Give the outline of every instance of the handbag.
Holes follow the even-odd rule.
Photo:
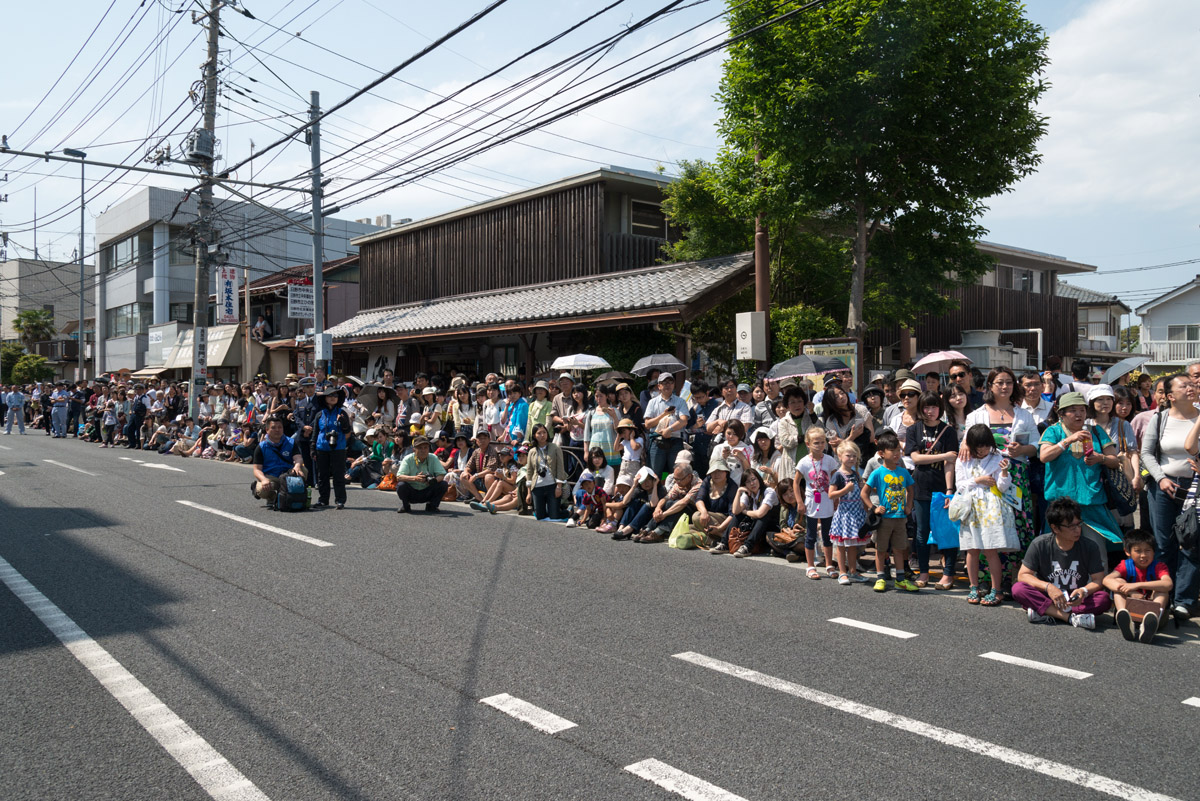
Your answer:
[[[933,493],[930,505],[930,532],[928,540],[928,544],[936,544],[939,550],[958,549],[960,541],[960,528],[959,524],[951,520],[945,502],[947,497],[954,498],[943,493]]]
[[[1178,543],[1180,549],[1186,551],[1194,550],[1200,537],[1200,514],[1196,507],[1197,486],[1200,485],[1200,479],[1194,479],[1189,489],[1182,510],[1176,518],[1172,527],[1172,532]]]
[[[1122,466],[1114,468],[1101,466],[1101,479],[1107,501],[1106,505],[1120,516],[1131,514],[1137,507],[1137,494],[1134,490],[1132,483]],[[1098,446],[1099,441],[1094,427],[1092,433],[1093,439]],[[1098,453],[1103,451],[1097,448]]]
[[[973,516],[973,506],[969,491],[954,494],[948,509],[948,518],[962,525],[969,524]]]

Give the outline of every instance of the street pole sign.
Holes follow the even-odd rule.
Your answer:
[[[218,325],[224,325],[235,324],[239,322],[237,268],[232,266],[220,266],[218,270]]]
[[[288,280],[287,294],[288,298],[288,309],[287,314],[288,318],[307,319],[314,319],[315,309],[315,296],[313,282],[310,278],[294,278]]]

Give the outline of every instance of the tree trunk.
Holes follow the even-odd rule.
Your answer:
[[[865,331],[865,324],[863,316],[863,309],[868,236],[864,204],[860,199],[856,204],[856,226],[854,244],[854,262],[847,320],[845,331],[847,336],[862,337]]]

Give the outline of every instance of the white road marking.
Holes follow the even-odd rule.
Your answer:
[[[501,694],[483,699],[479,701],[526,723],[539,730],[549,734],[554,734],[574,727],[578,725],[532,704],[508,694]]]
[[[901,639],[917,638],[918,634],[904,631],[879,625],[842,617],[829,618],[829,622],[857,628]]]
[[[1005,747],[937,726],[764,674],[757,671],[691,652],[673,655],[678,659],[812,702],[936,741],[957,748],[1069,783],[1130,801],[1181,801],[1176,798],[1148,790],[1104,776]]]
[[[1186,699],[1182,702],[1183,704],[1198,707],[1200,707],[1200,697],[1194,697]]]
[[[987,652],[979,656],[983,658],[1020,666],[1071,678],[1082,680],[1092,676],[1093,674],[1051,664],[995,652]]]
[[[155,463],[151,463],[129,457],[119,457],[120,459],[133,462],[145,467],[164,470],[186,473],[185,470],[163,464]]]
[[[741,796],[736,795],[708,782],[686,773],[656,759],[647,759],[625,767],[624,770],[691,801],[747,801]]]
[[[0,445],[0,450],[4,450],[8,451],[12,450],[12,448],[8,446],[4,446]]]
[[[333,547],[333,543],[310,537],[246,518],[235,515],[225,511],[209,507],[187,500],[176,500],[177,503],[222,517],[273,533],[321,547]]]
[[[268,797],[116,660],[5,560],[0,557],[0,579],[41,621],[135,719],[193,778],[215,801],[269,801]]]
[[[43,459],[44,462],[90,476],[96,477],[99,475],[70,465],[53,460],[47,459]]]

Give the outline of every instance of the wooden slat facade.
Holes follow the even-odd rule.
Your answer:
[[[925,315],[913,329],[919,352],[954,348],[962,342],[961,335],[962,330],[1033,328],[1043,328],[1045,353],[1037,354],[1039,363],[1048,355],[1073,356],[1077,348],[1077,300],[1052,295],[977,285],[956,289],[950,295],[958,301],[958,308],[940,316]],[[900,328],[896,326],[869,330],[866,341],[867,353],[883,350],[884,362],[900,336]],[[1001,334],[1001,341],[1028,349],[1032,362],[1037,351],[1036,334]]]
[[[605,182],[599,181],[528,199],[360,245],[360,284],[362,309],[371,309],[495,289],[545,283],[652,265],[657,260],[663,240],[649,237],[615,234],[607,232]]]

